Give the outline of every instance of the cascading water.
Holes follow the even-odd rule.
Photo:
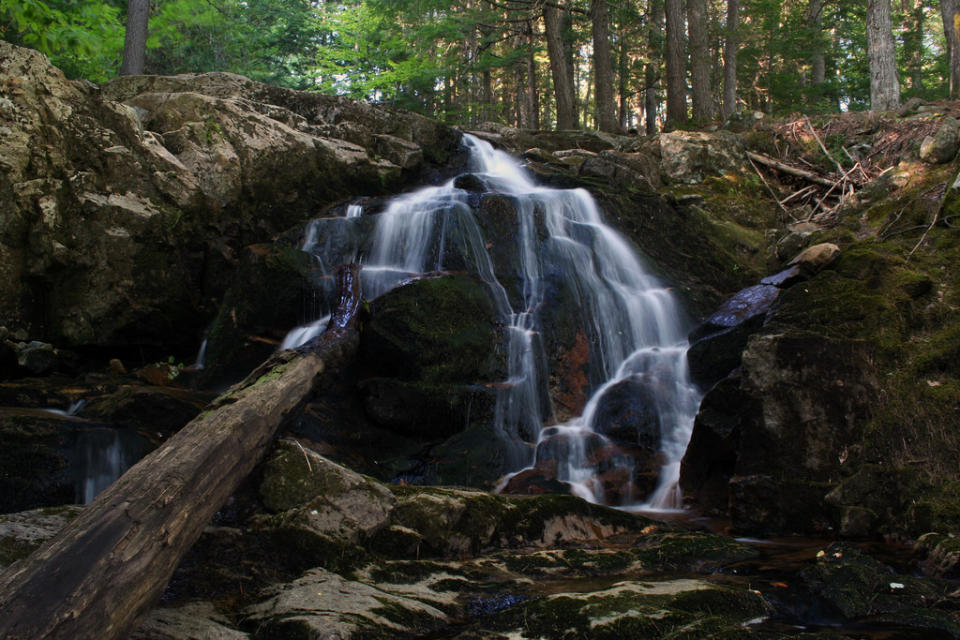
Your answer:
[[[371,299],[427,272],[466,269],[488,285],[505,332],[507,378],[497,389],[494,430],[506,443],[507,466],[517,471],[535,468],[547,459],[556,465],[556,480],[569,483],[574,492],[591,501],[627,505],[643,503],[647,495],[635,495],[630,476],[631,456],[620,454],[603,432],[597,416],[606,395],[628,384],[656,391],[648,397],[648,411],[657,427],[662,466],[658,488],[646,502],[652,508],[679,507],[677,484],[680,464],[701,395],[687,375],[685,326],[677,302],[666,286],[648,274],[629,244],[603,221],[597,205],[584,189],[560,190],[536,185],[517,161],[469,134],[465,137],[475,175],[488,191],[509,197],[517,213],[515,238],[485,238],[474,212],[475,194],[453,181],[394,198],[378,216],[366,216],[354,205],[347,210],[347,218],[314,220],[308,228],[302,248],[316,255],[322,281],[342,261],[360,261],[364,295]],[[586,343],[590,345],[591,383],[595,391],[580,416],[556,425],[548,387],[547,357],[542,336],[543,310],[552,294],[550,282],[561,277],[579,309]],[[514,273],[497,273],[489,248],[496,243],[511,243],[516,253]],[[283,347],[298,346],[323,329],[323,318],[292,331]],[[628,471],[622,487],[611,490],[611,480],[600,477],[613,466]],[[360,226],[372,217],[376,225],[365,240]],[[323,292],[327,300],[333,300],[332,284]],[[324,302],[319,315],[330,313]]]

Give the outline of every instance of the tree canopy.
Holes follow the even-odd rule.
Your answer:
[[[877,45],[885,32],[894,44],[890,66],[899,97],[946,98],[956,84],[960,52],[951,50],[956,0],[735,0],[700,0],[681,4],[662,0],[364,0],[152,0],[146,44],[145,73],[168,74],[217,70],[240,73],[263,82],[393,104],[452,122],[497,121],[526,127],[567,125],[610,130],[664,126],[672,103],[671,126],[718,116],[735,106],[774,114],[871,109],[871,56],[887,61],[892,52]],[[118,74],[123,51],[127,6],[126,0],[0,0],[0,38],[41,51],[70,76],[102,82]],[[868,30],[869,16],[886,8],[891,18],[886,25]],[[664,37],[664,15],[675,32],[673,44]],[[731,68],[727,56],[737,54]]]

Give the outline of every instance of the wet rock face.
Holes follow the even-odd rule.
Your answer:
[[[196,344],[211,298],[222,295],[224,280],[216,276],[231,268],[239,247],[269,238],[335,200],[357,193],[386,193],[435,173],[457,147],[458,135],[448,128],[415,115],[328,96],[313,95],[262,85],[240,76],[218,73],[163,77],[121,77],[101,87],[70,82],[38,52],[0,44],[0,84],[8,88],[0,104],[0,198],[4,223],[0,238],[0,325],[27,329],[31,336],[63,346],[119,344]]]
[[[742,290],[729,299],[689,335],[691,345],[688,355],[691,377],[704,387],[708,387],[739,366],[742,352],[750,335],[760,329],[767,313],[779,295],[780,289],[772,284],[759,284]]]

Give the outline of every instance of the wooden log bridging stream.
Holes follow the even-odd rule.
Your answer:
[[[322,372],[338,368],[351,359],[358,344],[356,317],[360,301],[359,268],[350,265],[339,270],[340,301],[326,332],[298,350],[280,352],[216,401],[159,448],[132,467],[47,544],[0,575],[0,637],[9,640],[105,640],[127,638],[157,602],[184,554],[192,547],[214,515],[269,450],[281,425],[311,394]]]

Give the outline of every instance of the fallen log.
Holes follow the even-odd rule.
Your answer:
[[[195,543],[210,520],[270,448],[281,425],[310,395],[319,377],[327,368],[339,366],[353,356],[358,342],[356,316],[360,300],[358,269],[353,266],[340,269],[341,299],[327,332],[296,351],[283,351],[218,399],[204,412],[119,478],[53,539],[22,562],[13,564],[0,577],[0,637],[9,640],[105,640],[126,638],[156,603],[184,554]]]
[[[791,166],[777,160],[764,155],[748,151],[747,156],[753,161],[778,170],[807,180],[823,186],[830,187],[834,185],[834,181],[825,178],[815,173],[806,170]]]

